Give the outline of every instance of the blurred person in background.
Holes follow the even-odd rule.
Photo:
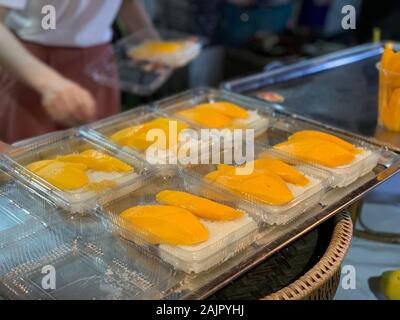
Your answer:
[[[0,79],[4,79],[9,73],[15,81],[0,85],[0,140],[10,143],[38,135],[79,125],[115,114],[120,111],[120,92],[116,89],[103,86],[95,82],[85,72],[86,65],[111,49],[112,27],[115,18],[119,16],[129,33],[146,28],[157,37],[157,33],[150,19],[143,8],[140,0],[0,0]],[[42,25],[42,8],[48,5],[54,6],[56,15],[56,29],[45,30]],[[116,68],[114,68],[116,82],[118,77]]]

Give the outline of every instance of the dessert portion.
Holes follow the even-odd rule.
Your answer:
[[[306,190],[320,182],[320,181],[303,173],[298,169],[280,160],[265,156],[264,157],[253,161],[253,169],[251,173],[242,175],[237,173],[237,167],[223,164],[218,165],[217,170],[211,172],[204,176],[204,179],[210,182],[215,183],[229,189],[235,193],[240,195],[244,195],[255,201],[265,204],[275,206],[281,206],[287,204]]]
[[[298,159],[309,163],[318,165],[335,176],[335,180],[333,186],[343,187],[353,182],[358,178],[370,172],[377,164],[379,155],[376,154],[369,150],[359,148],[344,140],[330,134],[322,132],[310,130],[306,130],[297,132],[290,136],[287,141],[273,146],[274,149],[287,154]]]
[[[224,220],[233,220],[242,216],[243,212],[230,207],[189,193],[177,191],[165,190],[157,194],[156,198],[158,202],[168,205],[173,206],[180,207],[188,210],[198,217],[211,220],[223,221]]]
[[[292,166],[279,159],[273,158],[267,154],[260,154],[259,158],[247,164],[247,166],[253,164],[253,170],[247,174],[239,174],[236,166],[233,166],[221,164],[217,166],[217,170],[210,172],[204,176],[205,180],[225,188],[251,202],[243,202],[241,206],[246,210],[250,210],[264,221],[270,224],[282,224],[286,223],[318,202],[324,190],[324,185],[323,178],[317,174],[310,173],[306,167],[302,166]]]
[[[386,45],[381,58],[380,65],[380,71],[378,107],[379,123],[384,125],[388,129],[392,131],[399,132],[400,130],[400,53],[393,51],[393,43],[388,43]]]
[[[219,129],[226,129],[224,128],[233,129],[237,128],[246,129],[255,129],[255,136],[262,133],[268,128],[268,119],[259,115],[257,111],[251,110],[247,110],[233,103],[225,101],[217,101],[219,102],[202,103],[192,108],[183,110],[176,112],[176,116],[183,118],[191,122],[203,127]]]
[[[191,245],[203,242],[208,239],[208,231],[200,222],[198,218],[189,211],[180,207],[165,205],[143,205],[130,208],[121,213],[120,217],[136,227],[133,231],[140,237],[146,241],[155,244],[186,245]]]
[[[120,146],[127,148],[131,148],[145,155],[147,161],[156,164],[165,164],[168,159],[175,159],[178,154],[178,148],[182,145],[189,146],[195,149],[201,147],[200,140],[195,137],[185,136],[182,143],[179,138],[182,131],[190,128],[187,124],[181,121],[178,121],[172,118],[160,117],[147,122],[123,129],[111,135],[110,139]]]
[[[148,134],[152,129],[160,130],[164,133],[165,137],[165,149],[169,149],[174,146],[170,143],[177,144],[177,139],[170,139],[171,130],[173,130],[176,123],[176,131],[178,135],[182,130],[189,128],[188,124],[169,118],[156,118],[156,119],[137,125],[123,129],[111,135],[111,139],[119,145],[122,146],[127,146],[136,149],[140,151],[144,151],[155,142],[148,138]]]
[[[158,246],[158,252],[161,258],[178,269],[188,272],[200,272],[208,269],[215,265],[224,261],[233,255],[237,250],[236,246],[239,240],[241,249],[252,241],[251,234],[257,227],[255,221],[242,211],[230,207],[190,193],[173,190],[163,190],[155,196],[157,203],[145,205],[140,205],[127,209],[120,214],[119,224],[143,240]]]
[[[116,186],[118,180],[128,173],[134,171],[133,167],[114,157],[93,149],[89,149],[79,153],[74,153],[55,157],[54,159],[43,160],[31,163],[26,166],[29,170],[58,188],[64,191],[75,192],[90,191],[99,192]]]
[[[171,41],[153,40],[149,40],[140,45],[134,47],[129,50],[127,54],[129,57],[135,60],[142,60],[159,63],[173,67],[183,66],[191,60],[195,58],[200,52],[200,45],[196,42],[187,40],[185,41]]]

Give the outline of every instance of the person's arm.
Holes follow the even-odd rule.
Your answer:
[[[141,4],[140,0],[124,0],[122,4],[121,8],[119,12],[119,16],[123,23],[129,33],[133,33],[142,30],[146,30],[147,35],[153,38],[158,39],[159,35],[146,11]]]
[[[94,117],[95,110],[94,101],[89,92],[64,77],[29,53],[13,34],[0,22],[0,66],[12,74],[21,81],[37,91],[42,96],[42,105],[51,118],[55,121],[64,125],[73,126],[92,120]]]

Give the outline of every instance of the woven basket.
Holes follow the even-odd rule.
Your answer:
[[[327,300],[333,298],[339,285],[341,269],[341,264],[345,256],[350,245],[353,231],[353,225],[349,214],[343,212],[335,217],[336,221],[331,240],[327,249],[318,263],[296,281],[276,292],[264,297],[263,300]]]

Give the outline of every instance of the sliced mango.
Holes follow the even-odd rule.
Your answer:
[[[210,128],[214,128],[219,129],[224,128],[228,128],[232,127],[235,119],[245,119],[249,116],[248,111],[232,103],[224,101],[216,102],[199,104],[192,108],[180,111],[175,114],[199,125]]]
[[[345,149],[339,145],[329,141],[320,139],[316,139],[295,139],[278,144],[273,147],[275,149],[281,151],[304,161],[319,164],[327,167],[334,168],[348,164],[355,160],[355,154]]]
[[[398,93],[395,92],[400,89],[400,52],[393,52],[393,43],[388,43],[385,48],[381,58],[381,68],[379,76],[379,92],[378,107],[379,123],[384,125],[388,130],[398,132],[400,131],[400,114],[398,100]]]
[[[89,163],[87,164],[89,168],[96,170],[96,167],[103,171],[108,171],[127,172],[133,170],[133,167],[118,159],[105,153],[103,153],[93,149],[89,149],[82,152],[81,155],[86,158],[90,159]]]
[[[143,128],[143,125],[136,125],[138,126],[129,127],[116,132],[111,137],[111,139],[121,145],[125,145],[128,144],[131,137],[138,132]]]
[[[189,109],[177,112],[176,115],[194,123],[208,128],[214,128],[216,129],[227,128],[231,126],[233,122],[233,119],[227,116],[220,114],[215,115],[214,111],[203,108],[199,109],[195,108],[191,108],[193,109]]]
[[[89,149],[77,154],[71,154],[62,156],[58,156],[56,159],[59,161],[82,164],[86,165],[88,169],[111,172],[127,172],[133,170],[131,166],[116,158],[104,153],[98,151],[93,149]]]
[[[154,141],[148,140],[147,136],[150,130],[155,129],[161,130],[165,133],[166,143],[166,149],[172,147],[172,144],[177,144],[177,140],[171,143],[170,138],[170,122],[172,121],[176,122],[177,136],[183,130],[189,128],[189,126],[183,122],[168,118],[158,118],[142,124],[139,126],[127,128],[114,133],[111,137],[112,140],[117,141],[121,145],[125,145],[137,149],[141,151],[145,150],[154,143]]]
[[[122,225],[150,243],[157,244],[186,245],[194,245],[208,240],[208,231],[201,223],[198,218],[189,211],[185,209],[173,206],[163,205],[144,205],[127,209],[120,214]]]
[[[295,185],[304,186],[308,184],[309,180],[304,174],[300,172],[290,165],[280,160],[271,158],[266,156],[261,159],[258,159],[252,162],[255,170],[261,172],[269,172],[271,171],[280,176],[283,180],[287,182]]]
[[[243,108],[237,105],[230,102],[222,101],[218,102],[216,102],[200,104],[195,107],[197,109],[201,109],[203,108],[207,110],[212,110],[216,112],[224,115],[231,118],[236,119],[244,119],[248,118],[249,115],[247,111]]]
[[[312,130],[303,130],[305,131],[300,131],[295,133],[289,137],[289,141],[295,140],[314,139],[319,139],[328,141],[336,144],[340,146],[350,152],[357,154],[362,153],[363,151],[355,147],[355,146],[348,142],[333,135],[324,132]]]
[[[172,119],[168,118],[160,117],[145,123],[141,125],[143,126],[137,132],[138,134],[143,133],[147,133],[149,130],[154,129],[160,129],[165,130],[166,133],[168,133],[170,127],[170,123],[172,122],[176,122],[177,128],[178,133],[183,130],[189,127],[188,126],[188,125],[182,122]]]
[[[131,49],[129,53],[133,58],[141,59],[145,59],[156,55],[171,54],[176,52],[184,46],[184,42],[172,41],[148,41],[141,46]]]
[[[278,175],[272,172],[268,171],[263,172],[255,171],[247,175],[237,175],[235,170],[230,170],[226,167],[222,167],[222,170],[213,171],[204,176],[204,179],[210,182],[216,183],[229,189],[236,193],[247,195],[254,198],[259,201],[274,205],[281,205],[290,202],[294,197],[284,180]]]
[[[396,73],[400,73],[400,52],[395,52],[397,53],[393,53],[393,54],[390,58],[388,62],[388,64],[387,69],[391,72]]]
[[[78,189],[83,187],[89,183],[89,179],[85,172],[84,165],[80,168],[75,164],[68,163],[57,161],[53,161],[45,166],[35,171],[36,174],[58,188],[62,190],[71,190]]]
[[[158,202],[169,205],[180,207],[188,210],[195,215],[199,217],[211,220],[233,220],[243,215],[243,212],[230,207],[210,200],[205,198],[193,195],[189,193],[171,190],[164,190],[157,194],[156,198]]]
[[[268,204],[275,205],[283,205],[291,201],[294,197],[291,191],[287,186],[285,182],[278,175],[270,174],[259,174],[253,173],[251,178],[244,180],[238,191],[248,194],[259,200]]]
[[[382,118],[385,124],[389,130],[396,131],[400,131],[400,87],[399,89],[395,89],[391,94],[388,104],[387,103],[386,108]]]
[[[30,164],[26,166],[28,169],[35,173],[40,170],[55,162],[57,162],[57,160],[42,160]],[[76,168],[82,170],[86,170],[87,168],[88,167],[84,164],[69,162],[67,162],[65,163],[69,165],[68,166]]]
[[[27,168],[28,169],[33,172],[38,172],[36,171],[40,170],[45,167],[54,162],[56,160],[42,160],[35,162],[31,163],[26,166]]]
[[[204,176],[204,178],[206,181],[215,183],[220,185],[226,187],[231,190],[239,190],[243,187],[242,186],[244,180],[250,176],[246,175],[248,176],[239,176],[232,173],[216,171],[212,172],[211,172]]]
[[[237,169],[234,166],[225,164],[218,164],[217,166],[217,170],[221,172],[226,172],[231,171]]]

